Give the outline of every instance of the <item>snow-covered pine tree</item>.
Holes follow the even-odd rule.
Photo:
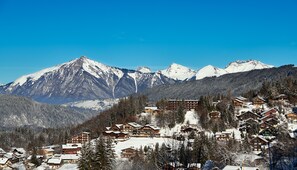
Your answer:
[[[105,139],[103,137],[99,137],[96,141],[95,151],[94,156],[93,169],[96,170],[112,170],[114,165],[114,161],[115,157],[114,152],[112,146],[112,142],[109,138]]]
[[[94,153],[90,143],[87,143],[83,145],[81,149],[81,158],[80,156],[78,166],[79,170],[91,170],[93,169],[93,165],[94,159],[93,161]]]

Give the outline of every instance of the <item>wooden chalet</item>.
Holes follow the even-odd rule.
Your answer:
[[[80,133],[70,138],[72,139],[67,140],[67,143],[81,143],[83,144],[90,141],[91,137],[90,139],[90,133],[88,132],[83,132],[81,133]]]
[[[253,125],[257,125],[259,124],[258,120],[256,120],[252,118],[248,118],[247,120],[240,121],[239,128],[240,131],[246,131],[248,132],[252,129],[250,128],[256,127]]]
[[[236,107],[243,107],[245,104],[246,106],[246,104],[248,101],[248,99],[241,96],[239,96],[235,98],[231,101],[233,101],[233,105]]]
[[[183,133],[187,133],[196,132],[198,131],[197,128],[196,128],[189,126],[182,126],[181,129],[182,134]]]
[[[275,109],[273,108],[271,109],[270,109],[259,114],[263,117],[275,115],[279,112]]]
[[[252,119],[257,120],[261,117],[255,113],[251,111],[246,111],[248,112],[244,112],[237,116],[239,120],[245,120]]]
[[[277,131],[276,128],[267,128],[262,130],[259,132],[259,136],[260,135],[264,137],[269,136],[276,136],[277,135]]]
[[[254,97],[252,101],[253,105],[260,107],[261,106],[266,103],[265,99],[259,96],[255,96],[257,97]]]
[[[217,119],[221,118],[221,113],[218,111],[213,111],[209,113],[209,118],[212,119]]]
[[[121,141],[122,140],[124,141],[128,139],[129,138],[129,134],[128,132],[114,131],[106,131],[102,134],[106,137],[108,137],[112,139]]]
[[[273,99],[279,101],[283,101],[288,99],[288,96],[284,94],[280,94],[280,95],[274,97]]]
[[[123,131],[123,124],[115,124],[111,126],[109,130],[114,131]]]
[[[67,144],[62,145],[62,153],[65,154],[76,154],[80,153],[80,152],[82,145],[83,144],[77,143],[78,144],[69,143]]]
[[[126,149],[122,149],[121,152],[121,158],[126,158],[130,160],[134,158],[136,156],[137,152],[137,150],[133,148],[124,148]]]
[[[226,131],[222,132],[216,132],[215,135],[217,141],[229,141],[232,137],[232,132],[229,132]]]
[[[160,137],[160,128],[153,125],[148,124],[146,125],[141,128],[140,128],[139,132],[140,130],[140,136],[145,137]]]
[[[275,127],[267,122],[262,122],[261,121],[260,126],[261,129],[273,128]]]
[[[43,155],[45,158],[49,158],[53,156],[55,151],[54,149],[50,148],[41,148],[37,150],[37,154],[39,155]]]
[[[6,153],[1,147],[0,150],[0,158],[4,156]]]
[[[124,132],[128,132],[130,136],[138,135],[140,134],[140,130],[143,126],[139,124],[138,124],[135,122],[130,122],[123,125],[123,130]]]
[[[255,151],[262,151],[262,146],[264,146],[268,144],[268,141],[262,137],[258,136],[254,137],[254,138],[250,140],[250,144],[254,152]]]

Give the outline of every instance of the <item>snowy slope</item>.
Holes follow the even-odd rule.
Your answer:
[[[184,80],[192,78],[195,74],[195,71],[184,66],[174,63],[170,65],[167,69],[159,71],[162,73],[162,74],[170,78],[177,80]]]
[[[89,109],[98,111],[105,110],[111,107],[115,104],[117,104],[119,100],[117,99],[106,99],[104,100],[87,100],[74,102],[63,104],[63,106],[78,107],[78,108]]]
[[[223,69],[218,68],[211,65],[207,65],[209,66],[206,66],[199,70],[198,71],[195,76],[196,76],[196,80],[202,79],[206,77],[213,77],[213,76],[217,77],[223,75],[227,73],[228,72]]]
[[[244,72],[253,70],[258,69],[272,68],[273,67],[272,65],[268,65],[263,63],[259,61],[253,60],[248,60],[246,61],[236,61],[229,64],[225,69],[225,71],[227,71],[229,73]]]

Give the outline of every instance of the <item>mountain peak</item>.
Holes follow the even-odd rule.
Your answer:
[[[237,61],[229,63],[227,67],[224,69],[229,73],[243,72],[257,69],[262,69],[274,67],[272,65],[268,65],[256,60],[237,60]]]
[[[172,63],[167,69],[163,70],[161,70],[161,73],[166,76],[173,79],[178,80],[184,80],[192,78],[195,74],[195,71],[187,67],[176,63]]]
[[[142,73],[151,73],[151,69],[147,67],[138,67],[137,70],[138,71]]]
[[[213,77],[213,76],[217,77],[227,73],[225,70],[215,67],[211,65],[208,65],[204,67],[199,70],[198,71],[196,74],[196,80],[202,79],[206,77]]]

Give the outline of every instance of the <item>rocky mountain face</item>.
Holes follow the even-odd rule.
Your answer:
[[[131,94],[141,92],[150,88],[162,85],[168,85],[183,81],[200,80],[209,77],[217,77],[231,73],[244,72],[259,69],[271,68],[272,66],[264,64],[258,61],[253,60],[232,62],[224,69],[219,68],[209,65],[196,71],[181,65],[174,63],[172,64],[166,69],[155,72],[153,72],[147,67],[140,67],[136,70],[132,70],[108,66],[98,62],[89,59],[85,57],[82,57],[54,67],[48,68],[32,74],[21,77],[11,83],[0,86],[0,93],[5,94],[9,94],[28,97],[37,101],[56,104],[61,104],[85,100],[95,100],[102,99],[119,98],[127,96]]]
[[[98,114],[98,113],[93,111],[80,109],[71,108],[55,105],[42,104],[31,100],[27,98],[23,97],[7,95],[0,95],[0,117],[1,127],[7,127],[5,128],[12,127],[30,126],[39,127],[66,127],[67,125],[76,124],[80,123]]]
[[[83,100],[89,100],[113,98],[117,98],[124,97],[130,94],[142,91],[148,88],[164,84],[174,84],[176,81],[165,76],[159,73],[148,73],[147,70],[142,69],[142,72],[133,70],[123,69],[115,67],[111,67],[91,60],[85,57],[82,57],[75,60],[50,68],[45,69],[33,74],[23,76],[11,83],[0,87],[0,93],[17,95],[20,96],[25,96],[41,102],[54,103],[64,103]]]
[[[199,80],[186,81],[181,83],[178,83],[171,85],[156,87],[149,89],[140,94],[147,95],[150,100],[155,101],[163,98],[172,99],[199,99],[200,96],[205,95],[215,95],[219,93],[226,94],[230,92],[234,95],[239,95],[248,91],[249,90],[256,90],[261,87],[263,82],[268,81],[280,81],[288,76],[297,77],[297,68],[292,65],[288,65],[275,68],[269,68],[258,70],[254,70],[243,72],[233,73],[227,74],[217,77],[209,77]]]

